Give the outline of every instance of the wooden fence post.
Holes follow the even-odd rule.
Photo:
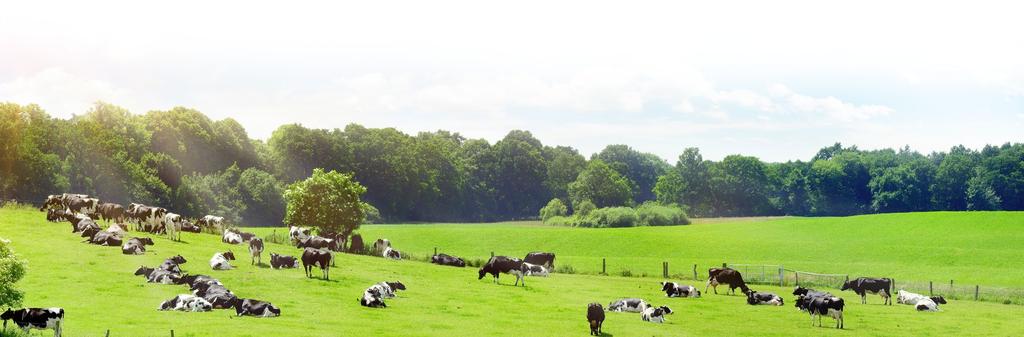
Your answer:
[[[784,286],[784,267],[785,266],[781,265],[779,267],[779,286],[782,287]]]
[[[108,328],[106,331],[105,337],[109,337],[110,335],[110,331]]]
[[[493,251],[491,252],[490,253],[492,259],[494,256],[494,252]]]
[[[437,255],[437,247],[434,247],[434,255]]]
[[[974,297],[977,302],[979,299],[979,287],[980,286],[976,285],[975,290],[975,295]]]
[[[698,280],[697,269],[697,264],[694,264],[693,267],[693,278],[694,280]]]
[[[953,280],[950,280],[950,294],[953,294],[954,293],[953,289],[954,285],[953,284]]]
[[[799,283],[799,274],[798,272],[794,272],[795,278],[795,285],[797,286],[801,285]]]
[[[170,336],[173,337],[174,337],[174,330],[172,330],[174,329],[170,330]]]
[[[663,276],[664,278],[668,278],[669,273],[668,268],[668,262],[663,262]]]
[[[606,268],[606,258],[602,258],[602,274],[607,275]]]
[[[727,263],[725,262],[722,263],[722,268],[726,268],[727,267]]]
[[[929,281],[929,296],[934,296],[933,291],[933,282],[931,281]]]

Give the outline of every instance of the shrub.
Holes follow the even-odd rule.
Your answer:
[[[572,226],[573,219],[571,217],[561,216],[553,216],[544,221],[544,224],[558,226]]]
[[[364,202],[362,205],[365,217],[363,223],[370,224],[381,223],[383,219],[382,218],[380,213],[378,209],[372,205]]]
[[[639,226],[658,226],[681,225],[687,225],[689,222],[685,211],[678,206],[674,205],[663,205],[651,202],[643,204],[636,209]]]
[[[542,220],[546,221],[551,218],[559,216],[563,217],[568,214],[568,208],[561,200],[557,198],[552,198],[547,205],[540,210],[539,214]]]
[[[599,226],[597,227],[632,227],[637,225],[637,213],[634,209],[627,207],[608,207],[593,211],[588,217],[593,218]]]
[[[596,205],[589,200],[584,200],[575,205],[574,206],[574,215],[582,217],[588,216],[592,212],[597,209]]]

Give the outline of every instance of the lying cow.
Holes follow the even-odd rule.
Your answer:
[[[212,277],[205,275],[187,275],[181,277],[182,283],[190,286],[190,290],[197,290],[197,284],[204,284],[208,285],[217,284],[222,284],[220,281]]]
[[[280,316],[282,310],[268,302],[252,299],[244,299],[236,298],[232,304],[236,312],[236,316],[244,316],[242,315],[260,317],[275,317]]]
[[[740,272],[730,268],[711,268],[709,271],[709,278],[704,292],[706,292],[709,285],[712,287],[716,295],[717,293],[717,286],[720,284],[724,284],[728,285],[732,294],[735,295],[735,289],[740,288],[743,293],[749,292],[749,290],[744,281]]]
[[[370,287],[376,287],[379,291],[380,295],[384,298],[395,298],[397,290],[406,290],[405,285],[399,281],[393,282],[381,282],[376,284]]]
[[[602,335],[601,329],[603,322],[605,319],[605,314],[601,304],[597,303],[589,303],[587,310],[587,319],[589,324],[590,330],[591,335],[596,336]]]
[[[185,232],[196,233],[201,233],[202,229],[202,228],[194,224],[187,220],[183,220],[181,224],[181,231]]]
[[[201,297],[210,302],[214,309],[225,309],[234,307],[238,297],[221,284],[201,283],[197,283],[194,294]]]
[[[525,276],[523,261],[517,258],[512,258],[504,256],[495,256],[490,258],[486,264],[481,268],[479,270],[479,275],[478,280],[483,278],[488,273],[493,274],[494,282],[498,284],[499,276],[502,273],[516,275],[516,286],[521,282],[525,288],[524,274]]]
[[[391,247],[386,247],[382,255],[382,257],[399,260],[402,258],[400,252],[396,250]]]
[[[182,284],[181,274],[170,271],[161,269],[145,267],[141,267],[135,271],[135,275],[139,275],[144,277],[150,283],[173,284]]]
[[[134,237],[127,240],[122,247],[122,253],[126,255],[139,255],[145,253],[147,245],[153,245],[154,243],[151,238],[145,237]]]
[[[181,272],[180,265],[186,263],[187,261],[182,255],[177,255],[166,259],[157,269],[165,270],[180,274]]]
[[[261,257],[262,253],[264,249],[264,244],[261,238],[256,237],[250,240],[249,245],[249,250],[251,257],[251,265],[262,264]]]
[[[371,307],[378,307],[382,308],[386,307],[383,297],[379,289],[375,285],[365,290],[363,295],[359,301],[362,306]]]
[[[273,269],[290,268],[295,268],[299,267],[298,259],[292,256],[281,255],[274,253],[270,253],[271,261],[270,259],[270,264]]]
[[[377,239],[374,243],[372,247],[374,255],[381,256],[385,256],[385,249],[391,247],[391,242],[387,239]]]
[[[919,311],[938,311],[938,304],[947,304],[946,300],[940,296],[934,296],[930,297],[905,291],[901,289],[897,293],[897,303],[916,306],[914,307]]]
[[[554,269],[555,254],[551,253],[543,252],[531,252],[526,255],[523,261],[531,264],[544,266],[549,269]]]
[[[666,294],[667,297],[690,297],[697,298],[701,297],[701,293],[698,289],[691,285],[684,285],[678,284],[674,282],[667,282],[661,282],[663,287],[662,289]]]
[[[648,307],[644,309],[641,316],[642,320],[655,323],[664,323],[665,315],[672,314],[672,310],[666,306],[661,306],[659,307]]]
[[[222,238],[222,242],[230,244],[240,244],[243,240],[242,236],[238,233],[234,231],[229,229],[224,231]]]
[[[773,293],[761,293],[751,290],[746,293],[747,297],[747,303],[751,305],[771,305],[780,306],[784,305],[783,300],[781,297]]]
[[[545,266],[541,265],[537,265],[529,263],[524,262],[525,276],[541,276],[545,277],[549,275],[548,270]]]
[[[442,265],[460,267],[465,267],[466,265],[465,261],[458,257],[452,256],[442,253],[431,256],[431,262],[435,264]]]
[[[41,329],[39,330],[52,329],[55,331],[55,337],[60,337],[62,332],[62,324],[64,316],[64,309],[55,307],[53,308],[28,308],[15,310],[7,309],[0,317],[3,321],[3,327],[6,331],[7,320],[13,320],[15,324],[27,334],[32,329]]]
[[[892,280],[888,278],[873,278],[861,277],[854,280],[846,281],[841,289],[843,291],[852,289],[862,298],[862,304],[866,304],[866,297],[868,293],[873,294],[879,294],[884,300],[884,304],[892,305],[891,294]]]
[[[608,311],[617,312],[643,312],[650,305],[645,301],[638,298],[626,298],[613,302],[611,302],[608,307]]]
[[[225,252],[219,252],[214,254],[211,258],[209,262],[211,268],[215,270],[230,270],[234,267],[228,262],[235,259],[233,252],[229,251]]]
[[[312,278],[312,268],[318,265],[322,271],[323,278],[329,281],[329,271],[333,258],[333,254],[328,250],[309,248],[305,248],[302,257],[301,257],[304,269],[308,278]]]
[[[93,233],[91,237],[87,240],[89,243],[104,246],[121,246],[123,241],[120,235],[117,234],[117,233],[105,231],[100,231]]]
[[[171,310],[177,311],[200,312],[211,311],[213,307],[211,303],[201,297],[189,294],[180,294],[171,299],[162,302],[158,309],[162,311]]]

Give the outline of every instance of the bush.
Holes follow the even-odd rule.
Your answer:
[[[574,215],[581,217],[587,216],[592,212],[597,209],[595,204],[589,200],[585,200],[574,205]]]
[[[365,217],[363,223],[370,224],[381,223],[383,219],[378,209],[374,206],[368,203],[363,202],[362,206],[364,213]]]
[[[551,218],[558,216],[563,217],[568,214],[568,208],[561,200],[557,198],[552,198],[547,205],[540,210],[539,214],[543,222]]]
[[[562,226],[572,226],[573,218],[564,216],[553,216],[542,222],[547,225]]]
[[[596,210],[590,213],[589,217],[595,218],[600,227],[632,227],[637,225],[637,213],[634,209],[627,207],[609,207]]]
[[[636,209],[639,226],[658,226],[681,225],[686,225],[690,224],[685,211],[676,205],[663,205],[651,202],[643,204]]]

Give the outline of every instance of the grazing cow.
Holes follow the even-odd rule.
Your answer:
[[[289,236],[293,244],[298,244],[297,243],[306,239],[311,236],[311,229],[297,226],[289,226]]]
[[[282,310],[268,302],[252,299],[247,299],[235,298],[232,304],[236,312],[236,316],[244,316],[242,315],[260,317],[275,317],[280,316]]]
[[[262,263],[261,259],[261,255],[264,249],[263,239],[257,237],[250,240],[249,249],[251,257],[251,265],[260,264]]]
[[[122,205],[114,203],[102,203],[97,207],[97,211],[100,215],[102,220],[110,222],[110,221],[114,221],[116,223],[123,223],[125,216],[125,209]]]
[[[199,285],[198,289],[194,290],[195,295],[199,296],[210,302],[214,309],[225,309],[233,307],[235,302],[239,298],[221,284],[204,283]]]
[[[146,267],[140,267],[135,273],[134,275],[139,275],[144,276],[149,283],[174,284],[179,284],[183,283],[180,274],[171,271]]]
[[[511,274],[516,276],[516,287],[521,282],[525,285],[524,277],[525,273],[522,260],[505,256],[495,256],[490,258],[486,264],[481,268],[479,270],[479,275],[478,280],[483,278],[488,273],[492,274],[494,278],[494,282],[498,283],[500,273]]]
[[[221,253],[219,252],[214,254],[211,258],[209,262],[212,269],[217,270],[229,270],[233,269],[229,262],[231,260],[235,260],[235,255],[230,251]]]
[[[178,234],[181,227],[183,219],[179,214],[173,213],[167,213],[164,217],[163,224],[163,228],[167,235],[170,240],[175,241],[181,240]]]
[[[672,314],[673,312],[669,307],[665,306],[657,307],[649,306],[643,310],[642,315],[642,320],[645,321],[657,323],[664,323],[665,315]]]
[[[196,225],[200,227],[213,228],[223,228],[224,218],[219,216],[206,215],[196,221]]]
[[[123,241],[120,235],[117,234],[117,233],[105,231],[97,231],[86,241],[90,243],[103,246],[121,246]]]
[[[374,243],[373,248],[374,255],[381,256],[385,256],[384,253],[386,248],[391,247],[391,242],[387,239],[377,239]]]
[[[698,289],[693,286],[689,285],[681,285],[674,282],[666,282],[661,283],[663,287],[662,289],[666,294],[667,297],[692,297],[697,298],[701,297],[701,293]]]
[[[393,259],[400,260],[401,258],[401,253],[391,247],[386,247],[382,255],[383,257]]]
[[[201,312],[212,311],[213,306],[210,302],[201,297],[189,294],[180,294],[171,299],[162,302],[158,309],[162,311],[171,310],[178,311]]]
[[[919,311],[938,311],[938,304],[947,304],[946,300],[940,296],[934,296],[930,297],[905,291],[901,289],[897,293],[897,303],[916,306],[914,307]]]
[[[181,273],[180,264],[184,264],[188,261],[180,255],[177,255],[166,259],[158,268],[158,269],[170,271],[179,274]]]
[[[376,287],[379,291],[381,297],[386,298],[392,298],[396,297],[396,292],[399,290],[406,290],[405,285],[399,281],[393,282],[381,282],[376,284],[370,287]]]
[[[555,254],[551,253],[543,252],[529,252],[524,259],[524,263],[525,262],[536,265],[541,265],[545,266],[548,270],[554,269]]]
[[[153,245],[154,243],[151,238],[147,238],[133,237],[125,242],[122,248],[122,253],[126,255],[137,255],[145,253],[146,250],[145,245]]]
[[[613,302],[609,303],[608,310],[614,312],[642,312],[650,306],[647,302],[641,299],[637,298],[626,298]]]
[[[312,269],[315,265],[319,265],[325,280],[329,280],[329,271],[331,262],[333,259],[333,255],[329,250],[310,248],[305,248],[301,258],[307,278],[312,278]]]
[[[299,265],[298,259],[292,256],[283,255],[279,255],[275,253],[270,253],[271,260],[270,261],[271,267],[275,269],[286,268],[297,268]]]
[[[589,303],[587,310],[587,319],[589,324],[590,330],[591,335],[595,336],[599,336],[602,334],[601,329],[603,322],[605,319],[605,314],[601,304],[597,303]]]
[[[846,281],[841,289],[843,291],[851,289],[855,291],[855,293],[861,296],[862,304],[866,304],[866,297],[868,293],[873,294],[879,294],[884,300],[884,304],[892,305],[891,294],[892,280],[888,278],[873,278],[861,277],[854,280]]]
[[[744,281],[740,272],[730,268],[711,268],[709,271],[709,278],[704,292],[706,292],[709,285],[712,287],[716,295],[717,293],[717,286],[720,284],[725,284],[729,285],[731,293],[735,296],[735,289],[740,288],[743,293],[749,292],[749,290]]]
[[[819,327],[822,326],[821,319],[822,316],[828,316],[833,318],[836,322],[836,328],[840,329],[844,329],[843,316],[844,302],[842,298],[834,297],[802,297],[805,299],[807,308],[811,318],[811,322],[813,327],[815,317],[817,317]]]
[[[545,277],[548,276],[548,270],[545,266],[541,265],[537,265],[529,263],[524,262],[525,276],[541,276]]]
[[[298,248],[304,248],[327,249],[336,251],[337,245],[336,240],[331,239],[318,236],[310,236],[300,241],[296,244]]]
[[[351,238],[351,243],[348,249],[348,252],[353,253],[359,254],[363,254],[365,250],[364,243],[362,238],[360,234],[354,234]]]
[[[371,307],[387,307],[383,300],[383,297],[378,288],[374,285],[365,290],[363,295],[359,301],[362,306]]]
[[[61,196],[57,195],[49,195],[43,203],[39,210],[42,211],[49,209],[52,210],[62,209],[60,210],[66,209],[61,199]]]
[[[466,265],[465,261],[458,257],[452,256],[442,253],[431,256],[431,262],[435,264],[451,266],[460,267],[465,267]]]
[[[55,337],[60,337],[62,332],[62,324],[64,316],[64,310],[61,308],[27,308],[12,311],[9,307],[0,317],[3,321],[3,327],[6,331],[7,320],[13,320],[15,324],[27,334],[30,329],[41,329],[39,330],[52,329],[55,331]]]
[[[230,244],[240,244],[243,240],[242,236],[230,229],[223,231],[222,242]]]
[[[747,297],[747,303],[751,305],[771,305],[780,306],[784,305],[783,299],[779,296],[773,293],[759,293],[753,290],[751,290],[746,293]]]

